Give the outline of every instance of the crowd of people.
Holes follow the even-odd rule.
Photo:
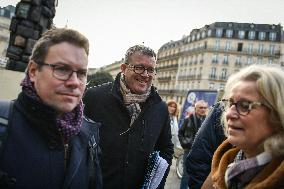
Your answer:
[[[152,49],[143,45],[132,46],[126,52],[124,61],[121,65],[121,71],[116,77],[115,81],[86,89],[89,47],[88,39],[77,31],[65,28],[55,28],[44,33],[34,46],[27,68],[25,77],[21,83],[22,90],[14,101],[0,101],[0,188],[35,188],[70,189],[74,188],[91,189],[144,189],[164,188],[172,161],[175,148],[184,148],[184,173],[181,180],[180,189],[215,188],[219,189],[264,188],[283,188],[284,168],[284,108],[284,71],[278,67],[259,65],[249,66],[231,75],[226,84],[223,98],[211,107],[203,99],[197,99],[194,103],[194,112],[188,115],[179,128],[178,124],[179,112],[179,104],[174,100],[163,101],[153,83],[156,73],[157,55]]]

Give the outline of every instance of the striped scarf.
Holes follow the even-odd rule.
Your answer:
[[[83,106],[82,99],[79,104],[70,112],[59,115],[56,120],[58,129],[62,136],[63,136],[63,140],[65,144],[67,144],[70,138],[78,134],[82,125],[83,119]],[[24,79],[23,79],[21,83],[22,89],[23,92],[33,99],[39,102],[43,103],[43,102],[37,94],[33,84],[30,79],[27,73]]]
[[[142,103],[146,101],[150,93],[150,89],[144,94],[138,95],[140,94],[132,94],[130,90],[126,87],[125,83],[124,76],[125,75],[121,74],[120,79],[120,90],[122,94],[124,103],[128,111],[131,118],[130,126],[132,126],[132,125],[139,115],[141,111],[140,103]]]
[[[228,165],[227,169],[225,173],[225,182],[227,186],[227,188],[232,189],[240,189],[245,187],[253,178],[266,164],[270,162],[272,158],[271,155],[266,152],[264,152],[252,158],[246,159],[242,150],[240,150],[236,156],[234,162]]]

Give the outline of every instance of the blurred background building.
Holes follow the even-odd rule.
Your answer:
[[[157,86],[159,93],[165,101],[170,98],[176,99],[181,105],[184,102],[188,89],[215,90],[223,90],[229,75],[237,71],[241,68],[253,64],[275,64],[284,67],[283,54],[283,30],[280,24],[276,25],[245,23],[223,22],[215,22],[202,28],[192,30],[189,35],[186,35],[181,39],[177,41],[171,41],[163,45],[158,52],[158,59],[157,67],[158,71],[155,85]]]
[[[170,41],[161,46],[157,54],[157,75],[155,80],[155,84],[163,100],[173,99],[177,100],[179,104],[183,104],[189,89],[212,90],[220,90],[224,89],[225,84],[229,76],[243,67],[253,64],[275,64],[284,68],[284,60],[283,55],[284,51],[283,40],[283,27],[279,24],[262,24],[246,23],[224,22],[216,22],[198,29],[192,30],[189,35],[185,35],[180,39],[176,41]],[[120,65],[124,60],[120,60],[99,69],[109,72],[114,77],[120,70]]]
[[[0,67],[5,67],[6,65],[7,60],[6,55],[9,42],[10,33],[9,29],[12,17],[14,16],[15,11],[15,7],[10,5],[6,7],[0,7]]]
[[[160,47],[157,53],[157,74],[154,83],[158,90],[163,100],[174,99],[181,105],[184,103],[188,90],[222,90],[229,76],[243,67],[253,64],[274,64],[284,68],[284,42],[283,27],[279,24],[261,24],[247,23],[225,22],[216,22],[197,29],[193,29],[189,34],[185,34],[181,39],[167,42]],[[0,68],[4,69],[7,62],[6,54],[9,45],[10,27],[11,20],[15,13],[16,8],[12,6],[0,7]],[[122,59],[100,68],[89,69],[88,75],[92,78],[92,75],[100,73],[97,72],[106,72],[110,74],[113,79],[120,71],[120,66],[124,60]],[[3,83],[5,82],[2,77]]]

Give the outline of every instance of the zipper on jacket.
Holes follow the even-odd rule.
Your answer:
[[[69,148],[68,144],[64,144],[64,166],[66,170],[68,158],[68,148]]]

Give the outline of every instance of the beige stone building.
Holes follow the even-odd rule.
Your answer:
[[[260,24],[246,23],[220,22],[216,22],[202,28],[192,30],[189,35],[182,37],[182,39],[177,41],[171,41],[165,44],[159,49],[158,53],[157,70],[158,70],[155,84],[158,89],[160,94],[164,100],[173,99],[177,100],[182,105],[189,89],[212,90],[218,90],[223,89],[229,75],[243,67],[253,64],[275,64],[284,67],[283,54],[283,30],[281,25]]]
[[[9,42],[10,33],[9,29],[12,16],[14,15],[15,9],[13,6],[9,5],[9,6],[1,8],[0,6],[0,67],[5,67],[7,59],[6,56],[7,49]]]
[[[18,95],[21,91],[21,87],[20,84],[24,77],[25,77],[25,73],[21,72],[14,71],[8,70],[5,69],[0,67],[0,99],[3,100],[11,100],[16,99]]]
[[[123,57],[122,59],[111,64],[103,66],[99,68],[89,68],[88,71],[88,75],[91,75],[101,71],[107,72],[111,75],[114,80],[116,76],[120,71],[121,71],[120,66],[124,61]]]
[[[116,76],[121,70],[120,65],[121,67],[121,65],[124,61],[123,57],[121,60],[117,61],[116,61],[113,63],[109,65],[104,66],[101,68],[100,69],[106,72],[110,73],[110,74],[113,78],[114,80]]]

